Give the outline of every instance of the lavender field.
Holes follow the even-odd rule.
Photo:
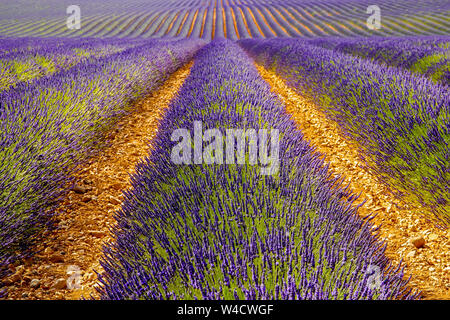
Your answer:
[[[71,3],[67,1],[52,0],[42,1],[19,0],[13,2],[2,0],[2,10],[0,14],[0,35],[7,36],[64,37],[114,37],[169,38],[178,37],[199,38],[210,40],[216,37],[225,37],[232,40],[251,38],[341,36],[399,36],[422,35],[448,35],[450,24],[449,16],[450,4],[447,0],[401,1],[380,0],[376,3],[365,0],[291,0],[287,1],[245,0],[133,0],[124,2],[115,0],[107,1],[93,1],[81,0],[76,3],[83,9],[84,27],[78,30],[68,30],[65,26],[66,15],[62,14]],[[376,4],[383,10],[383,28],[376,30],[366,28],[367,6]]]
[[[211,300],[375,300],[450,299],[450,3],[446,1],[332,0],[310,1],[185,0],[79,1],[75,8],[68,1],[0,1],[0,299]]]

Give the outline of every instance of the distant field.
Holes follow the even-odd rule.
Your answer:
[[[336,36],[356,36],[449,35],[450,25],[450,2],[446,0],[436,0],[414,1],[408,0],[390,1],[382,0],[375,3],[380,7],[382,16],[382,27],[378,30],[369,30],[366,25],[367,16],[366,9],[374,1],[360,0],[344,0],[322,1],[290,0],[259,1],[245,0],[190,0],[182,1],[164,0],[148,1],[142,0],[120,1],[116,0],[107,2],[81,0],[77,2],[81,9],[81,30],[69,30],[66,26],[66,8],[73,3],[66,0],[31,1],[27,0],[11,1],[2,0],[0,16],[0,36],[7,37],[31,36],[36,37],[118,37],[167,38],[171,37],[213,39],[217,37],[223,37],[235,40],[250,38]]]

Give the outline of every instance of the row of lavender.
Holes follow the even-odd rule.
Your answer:
[[[161,121],[152,153],[137,166],[137,173],[132,176],[132,189],[126,191],[124,204],[116,216],[118,223],[114,230],[116,240],[105,248],[100,292],[103,299],[367,299],[415,298],[408,288],[400,270],[392,268],[384,254],[384,244],[371,234],[372,225],[369,220],[361,219],[353,202],[356,197],[341,187],[337,178],[332,179],[326,165],[307,142],[268,85],[259,75],[252,61],[239,46],[229,40],[215,40],[198,52],[190,74]],[[249,143],[244,163],[225,162],[221,149],[226,143],[220,140],[232,130],[278,130],[280,136],[269,143],[261,137],[240,136]],[[251,162],[250,149],[252,140],[261,150],[279,151],[279,168],[270,175],[260,173],[265,161]],[[181,133],[194,133],[194,142],[183,136],[188,148],[183,150],[184,164],[175,164],[173,154]],[[190,164],[190,146],[194,145],[194,164]],[[380,271],[380,279],[370,273],[378,267]],[[225,154],[234,158],[234,147]],[[195,136],[203,134],[203,140],[195,141]]]
[[[42,77],[51,75],[56,72],[69,69],[79,63],[92,61],[119,52],[137,45],[142,44],[143,40],[116,40],[86,39],[81,40],[67,39],[41,39],[23,38],[19,44],[17,39],[0,39],[0,92],[10,87],[19,84],[26,86],[32,81]]]
[[[423,0],[419,1],[403,0],[378,0],[376,4],[380,7],[382,17],[381,28],[376,30],[369,29],[366,23],[368,16],[367,7],[374,4],[367,0],[301,1],[296,0],[244,1],[223,1],[211,0],[177,1],[175,7],[173,1],[161,0],[153,0],[150,5],[141,0],[128,0],[125,8],[121,0],[111,0],[101,3],[88,0],[77,0],[82,12],[81,29],[68,29],[65,23],[64,8],[59,0],[33,0],[40,5],[21,7],[19,13],[15,2],[2,2],[0,13],[0,34],[16,37],[26,36],[49,37],[87,36],[92,37],[150,37],[154,38],[167,37],[183,37],[202,38],[207,41],[219,37],[225,37],[233,40],[249,38],[334,36],[374,36],[448,34],[450,24],[448,19],[450,7],[448,0]]]
[[[342,52],[368,59],[391,66],[407,69],[415,73],[422,74],[436,82],[444,84],[450,85],[450,36],[431,36],[429,37],[384,38],[322,38],[310,40],[309,43]]]
[[[185,40],[173,42],[152,41],[140,46],[134,47],[90,63],[81,63],[67,71],[59,72],[50,77],[45,77],[35,81],[32,85],[15,87],[0,94],[0,276],[4,274],[4,267],[22,255],[43,229],[51,225],[57,201],[70,187],[71,173],[94,152],[103,146],[103,133],[114,124],[117,118],[131,110],[130,102],[157,87],[172,72],[192,58],[195,51],[201,46],[202,42]]]
[[[450,222],[449,167],[450,119],[450,87],[436,84],[427,79],[396,68],[376,64],[370,61],[335,51],[309,45],[306,41],[292,39],[265,40],[244,40],[239,43],[261,64],[276,71],[299,93],[311,97],[330,117],[338,122],[350,138],[358,142],[367,165],[376,172],[381,179],[393,188],[400,191],[410,200],[429,208],[427,216],[439,225],[448,226]]]

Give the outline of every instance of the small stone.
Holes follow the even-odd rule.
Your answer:
[[[439,236],[436,234],[433,233],[429,235],[428,238],[430,241],[434,241],[439,239]]]
[[[24,272],[25,268],[23,265],[20,265],[15,268],[17,269],[15,269],[17,274],[22,274]]]
[[[8,285],[13,284],[17,282],[21,279],[21,277],[20,273],[16,273],[12,275],[4,280],[4,282]]]
[[[116,190],[118,190],[122,189],[122,185],[119,183],[115,183],[111,185],[112,188]]]
[[[107,210],[108,208],[108,213],[114,213],[115,209],[116,211],[116,206],[110,203],[109,202],[106,206]]]
[[[30,287],[33,288],[38,288],[40,285],[40,281],[37,279],[32,279],[30,283]]]
[[[425,244],[425,239],[423,237],[419,236],[420,237],[413,238],[411,241],[412,244],[417,248],[422,248]]]
[[[66,280],[62,278],[59,279],[57,279],[54,283],[53,281],[52,288],[58,290],[66,289],[66,284],[67,286]]]
[[[47,290],[51,287],[51,283],[47,282],[46,282],[42,284],[42,289]]]
[[[92,196],[88,195],[84,195],[82,199],[82,202],[88,202],[92,200]]]
[[[94,273],[87,273],[86,275],[85,273],[85,278],[89,281],[95,280],[97,277],[98,276]]]
[[[64,262],[64,258],[63,255],[56,253],[51,256],[50,255],[49,261],[54,262],[52,263],[57,263]]]
[[[64,229],[68,229],[69,227],[67,223],[69,222],[66,221],[61,221],[58,225],[59,227]]]
[[[22,293],[21,297],[24,298],[28,298],[29,294],[28,296],[28,293],[24,292],[25,293]]]
[[[87,192],[86,188],[77,184],[76,183],[72,189],[75,193],[79,194],[83,194]]]
[[[106,233],[102,231],[91,230],[87,232],[89,233],[89,234],[95,237],[101,238],[102,237],[106,235]]]
[[[119,200],[116,198],[112,196],[109,197],[109,202],[114,205],[119,205],[121,204],[120,200]]]

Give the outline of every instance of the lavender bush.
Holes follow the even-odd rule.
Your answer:
[[[0,39],[0,92],[23,81],[25,86],[31,81],[41,77],[50,75],[58,71],[69,69],[79,63],[93,61],[98,58],[107,56],[124,50],[140,44],[142,45],[142,41],[136,40],[116,40],[86,39],[81,40],[67,39],[42,39],[38,40],[27,38],[21,40],[19,45],[16,38],[13,43],[10,39]]]
[[[446,36],[436,36],[418,37],[390,38],[379,37],[371,38],[323,38],[310,40],[309,43],[322,46],[328,48],[368,59],[391,66],[407,69],[413,72],[424,75],[435,81],[443,84],[450,85],[450,37]]]

